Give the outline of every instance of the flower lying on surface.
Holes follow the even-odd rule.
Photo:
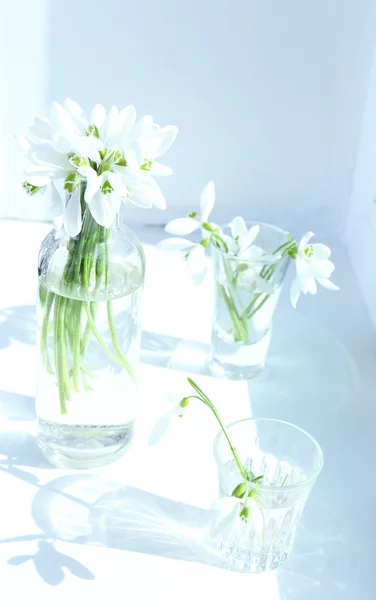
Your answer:
[[[189,402],[188,398],[184,398],[178,401],[176,395],[172,392],[168,392],[166,398],[169,405],[174,404],[155,424],[149,436],[149,445],[155,445],[162,439],[169,429],[170,425],[174,423],[174,421],[180,420],[186,412]]]
[[[263,475],[255,477],[253,473],[244,467],[234,446],[231,442],[227,431],[212,401],[190,377],[188,381],[196,394],[184,397],[179,404],[180,408],[176,407],[178,416],[181,409],[186,410],[191,399],[199,400],[211,410],[222,430],[228,443],[241,477],[241,481],[232,492],[231,496],[222,498],[214,502],[211,507],[213,520],[210,529],[210,535],[217,537],[225,544],[232,542],[238,543],[252,538],[263,531],[264,523],[263,515],[259,506],[260,502],[258,491]]]
[[[308,231],[301,239],[292,257],[295,258],[296,268],[297,275],[292,284],[290,292],[291,305],[295,308],[301,293],[314,295],[317,291],[317,283],[329,290],[338,291],[339,287],[329,280],[335,268],[334,264],[328,259],[331,254],[331,250],[326,245],[318,243],[314,244],[309,244],[310,239],[314,236],[314,233]]]
[[[264,520],[262,512],[255,497],[247,497],[244,499],[240,499],[233,496],[220,498],[213,503],[211,508],[214,512],[213,520],[210,531],[211,536],[219,537],[224,546],[233,543],[243,543],[251,540],[254,536],[262,533],[264,526]]]
[[[109,227],[114,220],[122,203],[127,201],[144,208],[155,206],[162,209],[166,207],[164,196],[153,177],[170,175],[173,171],[168,167],[155,161],[170,148],[179,130],[173,126],[162,127],[154,123],[152,116],[144,116],[136,120],[136,111],[132,105],[120,110],[114,106],[107,114],[103,106],[96,105],[88,118],[78,104],[68,99],[63,106],[54,102],[47,118],[36,119],[28,138],[17,138],[21,149],[34,166],[25,170],[23,187],[31,196],[49,187],[52,197],[54,219],[62,222],[67,233],[73,238],[80,232],[82,224],[82,200],[79,193],[81,181],[87,182],[84,198],[94,219],[102,226]],[[69,196],[66,203],[67,192]]]

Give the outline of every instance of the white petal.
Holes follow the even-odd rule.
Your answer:
[[[128,200],[133,204],[141,208],[149,209],[153,206],[148,194],[147,195],[141,185],[141,187],[137,189],[137,187],[132,191],[131,195]]]
[[[340,288],[327,278],[319,278],[321,279],[317,279],[318,283],[325,288],[332,291],[339,291]]]
[[[272,284],[257,273],[255,273],[254,278],[255,283],[256,281],[257,289],[260,291],[265,293],[269,295],[271,295],[274,293],[274,289]]]
[[[195,244],[189,240],[183,238],[177,237],[173,237],[171,238],[167,238],[159,242],[158,245],[160,248],[170,250],[184,250],[193,246],[195,246]]]
[[[248,509],[247,525],[248,533],[252,537],[262,533],[264,528],[264,521],[263,514],[258,505],[257,506],[257,501],[249,497],[245,503]]]
[[[52,167],[46,166],[47,167],[41,166],[36,166],[28,168],[24,171],[24,175],[29,182],[32,183],[31,179],[38,177],[44,177],[49,178],[50,181],[61,178],[65,178],[69,172],[65,169],[60,169]],[[39,185],[35,183],[34,185]]]
[[[79,168],[78,171],[80,174],[87,178],[87,183],[85,193],[85,200],[87,204],[90,204],[94,196],[98,191],[102,183],[102,177],[98,176],[95,170],[90,167],[85,167],[83,168]]]
[[[65,194],[62,194],[62,188],[54,183],[51,186],[51,214],[53,219],[57,219],[62,216],[64,212],[65,202]]]
[[[116,134],[118,121],[119,112],[118,108],[116,106],[112,106],[107,115],[106,120],[105,131],[104,136],[107,141],[112,135]]]
[[[328,260],[316,260],[314,259],[310,261],[310,272],[316,279],[321,278],[326,278],[330,277],[334,270],[334,266],[332,262]]]
[[[82,218],[80,196],[80,188],[77,188],[71,195],[65,208],[63,221],[65,230],[70,237],[76,237],[81,230],[82,222]]]
[[[45,139],[49,139],[51,135],[52,131],[51,125],[49,123],[48,119],[44,117],[40,118],[36,117],[35,120],[34,125],[29,128],[29,130],[36,138]]]
[[[315,243],[314,245],[313,243],[314,253],[314,258],[320,260],[328,259],[331,255],[331,251],[329,247],[323,244],[319,243]]]
[[[201,223],[195,219],[187,217],[188,218],[182,218],[174,219],[168,223],[165,227],[165,231],[171,234],[181,236],[188,235],[193,232],[200,228],[201,228]]]
[[[78,103],[69,98],[67,98],[64,104],[67,111],[72,115],[79,118],[80,118],[86,115],[85,114],[83,110]]]
[[[52,136],[51,140],[51,144],[54,149],[58,152],[62,154],[68,154],[74,152],[73,144],[70,140],[65,134],[57,133]]]
[[[206,260],[205,251],[204,247],[200,244],[198,244],[190,251],[187,260],[187,265],[189,270],[192,275],[200,275],[206,272],[207,268]]]
[[[215,189],[214,182],[210,181],[203,189],[200,196],[200,214],[202,222],[207,222],[210,214],[213,209],[215,201]]]
[[[50,183],[52,179],[51,174],[48,174],[32,173],[31,170],[25,170],[24,175],[24,181],[34,186],[41,187],[42,187]]]
[[[241,249],[246,249],[251,246],[257,237],[259,233],[260,229],[259,225],[255,225],[249,229],[246,234],[242,234],[240,235],[239,244]]]
[[[106,111],[103,105],[99,104],[96,104],[93,109],[90,115],[90,124],[96,125],[95,126],[99,129],[100,129],[104,123],[106,119]]]
[[[300,281],[298,277],[296,277],[293,281],[290,290],[290,300],[293,307],[294,308],[296,308],[299,297],[301,292],[301,288]]]
[[[120,194],[116,191],[113,192],[105,195],[106,202],[109,209],[116,214],[118,213],[121,205],[121,198]]]
[[[120,111],[118,119],[118,130],[121,136],[123,137],[127,136],[133,127],[135,123],[136,119],[136,110],[133,105],[129,105]]]
[[[122,141],[121,149],[123,149],[125,158],[128,166],[133,169],[139,169],[141,165],[145,162],[145,153],[143,149],[138,144],[134,144],[131,149],[124,146]],[[145,170],[141,172],[146,173]]]
[[[59,104],[53,101],[49,116],[49,121],[51,125],[53,132],[58,133],[62,133],[68,135],[74,131],[75,126],[72,120],[71,116],[66,109]]]
[[[105,227],[110,227],[113,222],[117,213],[111,210],[105,197],[99,190],[94,196],[91,201],[89,205],[90,211],[93,217],[98,224]]]
[[[225,497],[218,499],[213,502],[210,509],[219,512],[222,514],[226,514],[231,513],[233,509],[240,501],[239,499],[233,496],[225,496]]]
[[[33,151],[31,155],[31,159],[36,163],[45,166],[49,166],[61,168],[71,171],[72,167],[67,156],[56,151],[53,147],[46,144],[42,149],[38,149]]]
[[[100,155],[99,155],[97,139],[92,136],[82,136],[74,135],[71,139],[74,147],[77,152],[82,156],[89,158],[95,162],[100,162]]]
[[[161,164],[157,162],[154,162],[149,172],[152,176],[170,176],[173,172],[171,168],[165,165]]]
[[[119,173],[115,173],[110,171],[105,171],[103,175],[103,180],[107,179],[110,183],[114,190],[119,190],[121,185],[122,185],[122,177]]]
[[[243,218],[239,216],[237,216],[231,221],[230,226],[231,232],[234,238],[236,238],[242,234],[246,233],[247,231],[247,227],[245,222]]]
[[[150,177],[144,180],[142,180],[133,186],[132,190],[138,198],[148,199],[152,205],[162,210],[166,209],[166,202],[164,197],[159,187],[153,179]]]
[[[312,237],[314,237],[315,234],[312,232],[308,232],[304,235],[303,235],[299,243],[299,245],[298,252],[300,253],[304,252],[304,249]]]
[[[86,115],[81,107],[74,101],[68,98],[64,104],[65,108],[69,114],[76,131],[80,132],[82,134],[85,132],[89,124]]]
[[[226,234],[222,234],[221,236],[222,240],[226,243],[228,250],[229,253],[236,253],[237,251],[237,245],[233,238]]]
[[[153,122],[153,117],[149,115],[144,115],[138,119],[132,129],[131,134],[129,138],[129,143],[134,142],[144,142],[149,141],[150,135],[152,134]],[[148,158],[150,159],[157,158],[150,155],[148,156],[143,156],[142,159]]]
[[[154,132],[148,141],[147,146],[147,153],[148,153],[146,158],[153,159],[163,155],[172,145],[175,140],[178,133],[178,128],[174,126],[167,126],[160,128],[155,134]]]
[[[15,137],[18,146],[21,151],[25,156],[29,157],[29,155],[32,150],[32,146],[30,142],[26,137],[17,135]]]

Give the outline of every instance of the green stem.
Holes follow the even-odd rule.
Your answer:
[[[64,368],[62,352],[62,343],[65,334],[64,329],[64,304],[62,305],[65,299],[61,296],[57,296],[55,301],[54,320],[54,350],[55,368],[59,392],[60,408],[62,414],[66,414],[66,393],[64,375]]]
[[[73,317],[74,324],[73,343],[73,347],[72,351],[73,355],[73,386],[75,391],[79,393],[79,379],[81,356],[80,352],[81,346],[81,325],[82,305],[82,301],[76,300],[73,312],[74,318]]]
[[[81,357],[83,358],[86,352],[90,339],[90,337],[92,329],[90,324],[89,321],[88,321],[85,327],[84,334],[82,338],[81,345]],[[98,304],[95,302],[91,302],[90,305],[90,309],[93,320],[94,322],[98,308]]]
[[[53,374],[53,370],[50,363],[48,351],[48,332],[49,320],[51,311],[55,298],[55,294],[52,292],[47,292],[47,296],[45,310],[41,330],[41,352],[43,363],[48,373]]]
[[[257,312],[257,311],[261,309],[262,307],[270,297],[270,295],[268,294],[266,294],[262,301],[259,304],[250,314],[247,314],[247,319],[250,320]]]
[[[234,327],[235,333],[235,341],[240,342],[248,343],[248,328],[245,329],[241,320],[239,316],[234,302],[230,294],[222,284],[218,284],[219,295],[223,298]]]
[[[95,337],[102,348],[107,355],[115,362],[124,368],[126,368],[123,362],[114,354],[109,350],[100,335],[97,329],[92,316],[90,309],[89,303],[84,303],[85,309],[90,326]]]
[[[118,340],[115,323],[112,302],[107,300],[107,313],[111,336],[112,342],[114,346],[117,355],[123,366],[127,371],[131,377],[134,382],[135,379],[134,371],[123,354]]]
[[[213,404],[210,399],[206,395],[192,379],[188,377],[188,381],[193,388],[200,396],[190,396],[187,398],[196,398],[200,400],[210,408],[218,422],[228,443],[237,465],[240,473],[245,480],[247,479],[246,472],[242,464],[238,455],[235,447],[232,443],[229,437],[226,429],[223,424],[218,412]]]

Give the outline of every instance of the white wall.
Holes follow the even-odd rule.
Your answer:
[[[177,213],[192,209],[205,182],[211,178],[216,181],[218,202],[217,219],[221,220],[240,212],[246,217],[268,220],[292,229],[316,228],[330,232],[343,229],[348,208],[366,86],[375,36],[375,12],[372,0],[193,0],[187,2],[176,0],[145,1],[113,0],[109,6],[98,0],[54,0],[49,3],[49,42],[46,101],[62,100],[69,95],[87,108],[96,102],[123,105],[133,102],[140,113],[152,113],[161,124],[177,124],[181,130],[178,140],[165,159],[175,170],[174,176],[163,182],[170,209],[168,216],[157,211],[136,213],[131,217],[161,222]],[[33,3],[19,1],[14,4],[26,6]],[[2,12],[9,10],[4,2]]]
[[[349,253],[373,321],[376,327],[376,187],[376,51],[373,58],[373,67],[370,74],[367,97],[363,118],[362,127],[357,156],[357,162],[354,176],[350,210],[346,229]]]
[[[43,218],[47,216],[47,199],[42,197],[36,200],[29,199],[22,190],[21,182],[24,160],[15,142],[15,133],[26,133],[27,126],[31,124],[35,114],[45,112],[50,101],[47,85],[49,74],[48,64],[49,46],[49,25],[48,0],[15,0],[11,2],[0,0],[0,157],[0,217],[16,217],[24,219]]]

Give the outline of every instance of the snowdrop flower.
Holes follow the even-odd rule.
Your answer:
[[[205,249],[209,242],[209,237],[211,233],[217,226],[208,222],[209,215],[213,209],[215,201],[215,191],[214,182],[210,181],[203,189],[200,196],[200,213],[195,212],[191,213],[185,218],[180,218],[174,219],[167,224],[165,228],[165,232],[178,236],[187,235],[199,229],[202,229],[203,242],[196,244],[182,237],[170,238],[161,241],[158,245],[162,248],[170,250],[184,250],[188,269],[195,284],[200,284],[205,276],[207,271],[207,267],[205,253]]]
[[[200,212],[192,212],[185,218],[178,218],[171,221],[166,225],[165,230],[168,233],[179,236],[188,235],[201,228],[202,228],[203,224],[208,223],[209,216],[213,209],[215,201],[215,191],[214,182],[210,181],[203,189],[200,196]]]
[[[181,419],[185,415],[189,402],[189,398],[184,398],[178,402],[175,394],[168,391],[166,400],[170,404],[174,403],[174,406],[167,411],[157,422],[154,426],[149,436],[149,445],[155,445],[165,436],[171,424]]]
[[[253,537],[262,533],[264,526],[264,520],[262,512],[259,507],[256,499],[252,497],[248,497],[240,499],[233,496],[229,496],[215,501],[211,507],[214,512],[213,520],[210,532],[213,537],[219,537],[224,545],[229,545],[232,543],[245,543],[253,538]]]
[[[243,269],[240,270],[237,278],[240,289],[250,292],[260,291],[269,294],[273,294],[273,288],[272,284],[260,275],[264,265],[275,261],[276,257],[267,255],[260,247],[254,244],[260,230],[259,225],[254,225],[248,230],[245,222],[243,218],[239,216],[234,218],[230,225],[232,236],[223,236],[227,244],[230,253],[245,261],[242,265]]]
[[[234,218],[230,224],[230,227],[233,239],[227,236],[227,240],[230,245],[229,250],[238,256],[238,257],[248,259],[248,251],[252,246],[259,233],[260,229],[259,225],[254,225],[247,231],[247,225],[242,217],[239,216]]]
[[[136,121],[136,112],[134,106],[128,106],[120,111],[114,105],[107,114],[102,105],[96,105],[88,117],[77,103],[69,99],[63,105],[54,102],[47,118],[37,118],[31,128],[29,137],[17,138],[23,152],[34,165],[24,173],[24,188],[31,196],[49,187],[51,195],[51,201],[54,224],[62,226],[69,235],[74,237],[81,231],[82,211],[79,189],[82,180],[86,186],[85,200],[93,217],[101,226],[108,227],[112,224],[123,202],[127,201],[144,208],[155,206],[161,209],[166,209],[165,197],[153,177],[159,175],[170,175],[173,171],[155,160],[170,148],[176,137],[178,130],[173,126],[162,127],[154,123],[152,117],[145,116]]]
[[[310,239],[314,236],[314,233],[308,232],[302,237],[298,246],[295,259],[297,275],[292,284],[290,292],[290,297],[292,305],[295,309],[301,293],[314,295],[317,291],[317,283],[330,290],[339,290],[339,287],[329,280],[335,268],[334,264],[328,259],[331,254],[331,250],[326,245],[318,243],[316,244],[309,244]]]

